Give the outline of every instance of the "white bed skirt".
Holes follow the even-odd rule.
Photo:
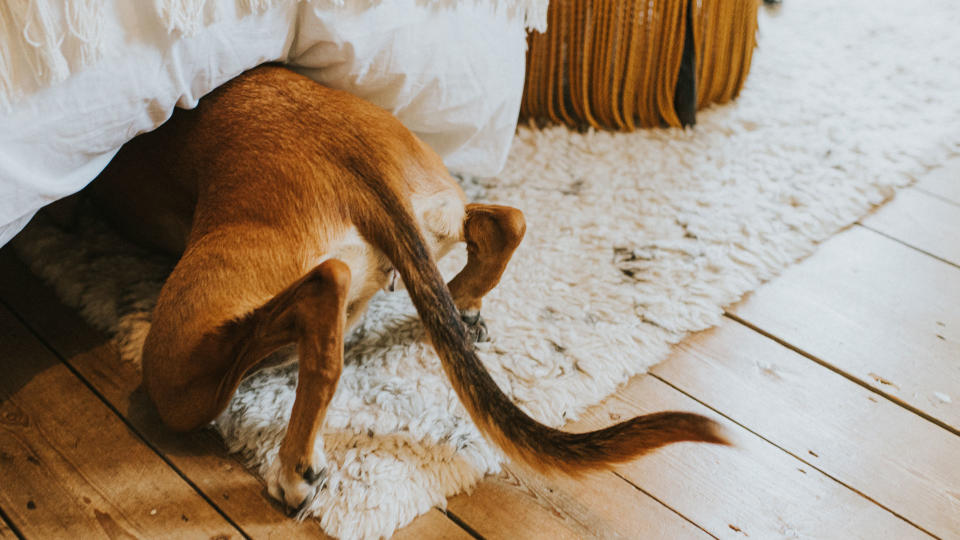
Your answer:
[[[50,0],[12,0],[0,8],[0,28],[7,45],[0,56],[0,71],[6,69],[6,103],[0,103],[0,246],[14,236],[40,207],[82,189],[102,170],[122,145],[136,135],[154,129],[168,119],[174,107],[192,108],[203,95],[240,73],[267,61],[282,61],[323,84],[354,93],[389,110],[443,156],[451,170],[479,176],[495,175],[503,166],[515,129],[524,80],[525,23],[530,23],[529,5],[545,8],[546,2],[517,2],[476,0],[455,3],[396,0],[347,2],[342,6],[327,1],[261,0],[176,0],[172,3],[204,7],[200,25],[190,25],[142,0],[103,0],[95,27],[99,38],[97,44],[77,39],[76,21],[68,25],[67,3]],[[46,46],[55,48],[65,63],[40,57],[44,25],[71,29]],[[45,6],[44,18],[27,10],[18,15],[11,12],[16,4]],[[68,77],[57,76],[45,63],[70,71]],[[11,36],[25,43],[19,56]]]

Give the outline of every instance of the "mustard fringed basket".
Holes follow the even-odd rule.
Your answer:
[[[756,41],[758,0],[551,0],[548,12],[548,30],[544,33],[531,33],[528,37],[526,82],[521,110],[521,120],[533,120],[541,124],[559,123],[578,128],[589,127],[628,131],[643,127],[691,125],[695,122],[696,110],[714,103],[726,103],[737,96],[746,79]]]

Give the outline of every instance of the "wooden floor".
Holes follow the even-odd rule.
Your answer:
[[[578,480],[545,478],[514,469],[482,481],[472,494],[451,498],[446,510],[434,509],[397,533],[397,538],[756,538],[960,538],[960,159],[924,177],[882,209],[824,243],[816,254],[730,308],[719,327],[689,337],[647,376],[640,376],[570,429],[588,429],[639,413],[668,409],[694,410],[720,420],[736,442],[734,449],[681,443],[613,471]],[[62,305],[5,250],[0,250],[0,538],[135,537],[288,538],[323,536],[316,522],[291,521],[266,499],[264,487],[227,454],[213,433],[174,437],[162,429],[140,390],[137,368],[120,360],[113,345]]]

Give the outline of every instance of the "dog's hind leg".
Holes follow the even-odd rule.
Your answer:
[[[149,337],[145,350],[145,384],[165,423],[178,430],[187,430],[202,426],[222,412],[243,377],[267,355],[285,344],[297,343],[299,359],[299,378],[295,399],[287,429],[278,454],[269,468],[266,478],[270,494],[291,508],[298,508],[311,499],[322,486],[326,471],[326,461],[317,435],[341,374],[343,361],[343,342],[347,296],[351,279],[350,267],[338,260],[332,259],[322,263],[257,309],[206,334],[202,340],[183,355],[158,357]],[[204,372],[184,376],[183,368],[202,365]],[[164,320],[155,322],[155,326],[169,327]]]
[[[466,206],[466,213],[463,225],[463,239],[467,245],[468,260],[465,266],[450,282],[448,286],[455,303],[474,340],[483,341],[487,339],[485,323],[480,315],[483,297],[497,285],[513,253],[520,243],[525,233],[525,222],[522,212],[510,207],[494,205],[470,204]]]
[[[301,286],[290,305],[294,312],[299,360],[298,381],[295,400],[285,436],[278,455],[267,472],[268,492],[275,498],[297,511],[310,501],[323,486],[327,473],[322,441],[317,435],[338,383],[343,367],[343,344],[346,320],[346,303],[351,277],[349,267],[338,260],[328,260],[317,268],[320,278],[312,282],[309,290]]]

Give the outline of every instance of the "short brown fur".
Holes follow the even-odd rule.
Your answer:
[[[478,427],[512,457],[539,469],[569,472],[606,467],[675,441],[724,442],[712,421],[694,414],[670,412],[642,416],[595,432],[573,434],[547,427],[526,415],[497,387],[474,353],[471,341],[485,334],[479,313],[483,297],[497,284],[526,229],[522,213],[509,207],[465,204],[465,196],[436,155],[386,111],[342,92],[328,89],[278,66],[264,66],[243,74],[202,99],[195,111],[178,111],[165,126],[128,143],[90,189],[93,197],[113,221],[138,240],[182,256],[160,293],[143,353],[143,381],[164,422],[176,431],[203,426],[222,412],[243,377],[275,349],[295,342],[299,353],[299,384],[287,433],[267,479],[270,493],[292,508],[304,506],[323,485],[325,459],[316,438],[341,372],[344,334],[362,313],[371,295],[389,283],[393,268],[401,276],[451,382]],[[461,241],[467,242],[468,263],[447,287],[433,261]]]

